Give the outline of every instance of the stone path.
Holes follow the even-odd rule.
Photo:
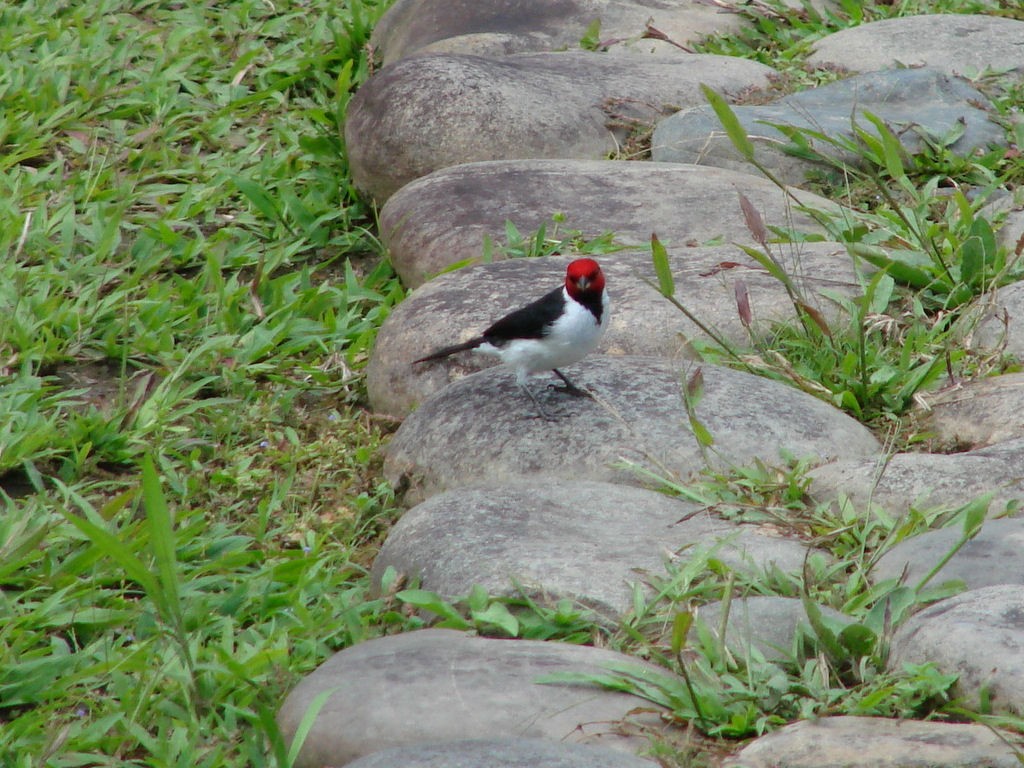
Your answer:
[[[687,54],[679,45],[747,23],[737,14],[720,12],[734,3],[654,3],[632,0],[398,0],[376,29],[374,43],[386,64],[350,103],[346,140],[355,181],[381,204],[381,235],[410,294],[382,328],[367,373],[372,407],[404,420],[386,452],[386,474],[410,508],[391,532],[372,567],[375,585],[396,572],[451,600],[481,585],[492,595],[526,595],[546,606],[568,600],[612,627],[685,569],[728,569],[752,583],[799,578],[805,568],[828,568],[829,556],[769,525],[740,525],[716,517],[715,508],[650,491],[652,475],[682,483],[703,469],[779,463],[782,453],[816,461],[809,490],[817,500],[895,516],[938,505],[952,510],[990,492],[989,522],[947,561],[931,585],[958,582],[965,590],[908,618],[891,637],[891,668],[928,661],[959,677],[956,694],[1001,713],[1024,713],[1023,518],[1011,516],[1024,499],[1024,442],[1019,373],[973,382],[925,396],[932,410],[922,423],[936,452],[889,455],[866,429],[816,397],[749,374],[691,362],[704,333],[656,293],[648,246],[653,232],[667,246],[677,280],[676,298],[733,344],[746,344],[793,315],[790,298],[738,244],[754,247],[759,239],[740,205],[746,199],[767,225],[822,238],[819,226],[800,206],[836,206],[799,188],[814,165],[771,150],[780,135],[762,121],[810,124],[838,136],[858,109],[884,115],[911,151],[923,132],[941,136],[963,127],[957,152],[1008,142],[968,78],[984,70],[1024,73],[1024,22],[991,16],[920,16],[862,25],[816,41],[812,63],[866,73],[762,106],[737,108],[774,170],[792,186],[786,194],[740,165],[703,107],[702,82],[731,97],[767,83],[771,69],[743,60]],[[672,744],[687,731],[646,699],[577,682],[541,682],[550,673],[596,674],[626,664],[640,680],[682,685],[667,669],[605,649],[560,643],[485,638],[433,628],[368,641],[337,653],[295,687],[277,716],[288,740],[310,724],[296,766],[394,767],[573,766],[639,768],[657,741]],[[550,234],[592,240],[612,231],[621,250],[599,254],[613,299],[611,327],[597,353],[567,371],[594,399],[568,399],[534,380],[534,391],[559,420],[538,420],[509,373],[469,354],[414,368],[408,362],[435,347],[457,342],[560,281],[566,257],[479,262],[486,238],[502,242],[507,221],[526,234],[546,224]],[[1012,744],[981,725],[824,716],[789,725],[743,746],[727,759],[699,754],[700,764],[736,766],[1006,766],[1018,764]],[[800,599],[739,594],[729,603],[724,642],[734,656],[779,662],[814,640]],[[841,320],[840,297],[856,295],[860,279],[837,243],[808,242],[775,250],[807,301],[830,323]],[[879,560],[869,577],[874,583],[919,582],[956,546],[962,531],[956,526],[903,540]],[[1012,284],[979,311],[974,354],[1024,354],[1024,286]],[[998,203],[1007,223],[997,236],[1011,252],[1024,253],[1024,204],[1009,197]],[[685,606],[712,635],[721,628],[724,605],[695,599]],[[653,129],[653,161],[626,162],[640,137]],[[584,29],[598,16],[600,52],[577,50]],[[822,606],[824,622],[837,634],[854,619]]]

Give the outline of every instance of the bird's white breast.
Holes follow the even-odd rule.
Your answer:
[[[517,378],[521,383],[531,374],[573,364],[583,358],[595,348],[606,330],[610,317],[608,295],[605,291],[602,296],[603,309],[600,322],[588,308],[566,296],[565,311],[551,326],[547,335],[539,339],[515,339],[498,348],[486,343],[480,347],[480,351],[499,356],[503,362],[516,370]]]

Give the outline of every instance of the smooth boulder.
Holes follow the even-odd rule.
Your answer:
[[[756,158],[778,178],[787,184],[802,185],[811,172],[839,174],[841,167],[864,168],[865,162],[861,153],[847,150],[858,129],[876,137],[880,132],[867,115],[882,119],[909,155],[925,151],[928,140],[943,144],[948,151],[963,156],[992,145],[1005,145],[1005,130],[988,118],[992,108],[986,96],[965,81],[934,69],[897,69],[856,76],[786,96],[770,104],[732,107],[735,115],[755,148]],[[742,170],[750,169],[749,162],[736,150],[710,106],[696,106],[660,121],[653,135],[652,156],[655,161],[692,163]],[[796,129],[816,156],[809,157],[789,151],[796,147],[784,131]]]
[[[642,59],[626,64],[619,59],[585,51],[526,54],[495,59],[476,56],[440,54],[410,58],[386,67],[364,84],[349,103],[344,138],[353,182],[381,204],[405,184],[436,170],[475,161],[527,158],[562,158],[601,159],[619,150],[633,132],[684,106],[703,103],[702,82],[729,93],[768,84],[771,67],[734,57],[699,55],[674,60]]]
[[[953,580],[963,582],[968,589],[1005,584],[1024,585],[1024,518],[1004,518],[987,520],[973,538],[960,546],[933,578],[930,583],[934,585]],[[904,578],[907,584],[915,586],[956,547],[963,535],[963,526],[957,521],[948,527],[920,534],[900,542],[879,559],[871,574],[873,580]]]
[[[701,3],[669,4],[637,0],[397,0],[374,29],[372,40],[386,64],[419,52],[434,51],[473,53],[496,56],[526,51],[548,51],[577,48],[592,22],[600,20],[600,38],[613,48],[624,47],[640,38],[649,24],[680,44],[717,32],[737,32],[746,24],[738,14],[722,13],[719,8]],[[677,56],[684,53],[674,47]]]
[[[829,200],[802,190],[781,189],[762,177],[725,169],[672,163],[565,160],[527,160],[473,163],[442,170],[409,184],[389,200],[380,213],[380,233],[394,266],[406,286],[415,287],[455,265],[482,261],[486,237],[500,245],[504,242],[507,221],[527,236],[545,225],[549,238],[570,235],[589,240],[611,232],[619,245],[649,247],[653,232],[671,252],[684,247],[737,242],[756,246],[741,206],[741,194],[748,199],[766,227],[813,234],[823,234],[823,228],[799,207],[835,212],[841,209]],[[556,213],[561,219],[556,231],[551,219]],[[494,259],[504,258],[500,248],[495,248]]]
[[[410,506],[440,492],[465,485],[544,477],[560,481],[602,480],[642,486],[650,481],[645,472],[684,481],[707,467],[719,468],[761,460],[770,464],[781,460],[781,452],[822,461],[873,456],[880,450],[879,443],[866,427],[819,399],[785,385],[747,373],[710,365],[682,364],[657,358],[592,356],[564,371],[594,398],[571,397],[545,388],[543,380],[530,383],[553,421],[541,419],[508,370],[490,369],[459,379],[424,403],[404,421],[387,448],[384,472]],[[684,392],[694,415],[688,416]]]
[[[634,658],[607,650],[553,642],[485,639],[450,630],[428,629],[370,640],[338,652],[299,683],[288,696],[276,717],[284,737],[291,742],[310,708],[322,704],[295,763],[296,768],[340,766],[383,749],[459,739],[523,737],[599,745],[635,753],[647,744],[646,738],[622,735],[618,730],[626,720],[657,729],[659,708],[634,696],[581,683],[540,683],[542,677],[556,673],[597,674],[609,663],[626,663],[647,673],[672,674]],[[640,706],[645,712],[632,714]]]
[[[650,584],[668,579],[670,571],[694,559],[713,558],[742,573],[754,576],[767,568],[799,573],[808,550],[801,541],[763,534],[757,526],[742,526],[716,518],[700,506],[650,490],[599,482],[578,481],[571,484],[535,482],[462,488],[437,495],[406,512],[389,534],[373,565],[372,574],[376,585],[389,567],[420,582],[420,586],[451,599],[468,595],[475,584],[484,587],[492,596],[525,594],[545,605],[567,599],[595,610],[606,620],[618,621],[634,607],[634,584],[650,595]]]
[[[1017,507],[1024,502],[1024,486],[1021,469],[1024,464],[1024,441],[1017,440],[980,450],[958,454],[903,453],[874,459],[842,460],[812,469],[810,491],[818,501],[827,502],[843,497],[867,515],[869,505],[874,505],[890,516],[899,517],[911,510],[952,510],[992,493],[991,515]]]
[[[968,381],[928,398],[929,412],[921,419],[921,428],[934,434],[937,446],[946,451],[969,451],[1024,437],[1024,373],[1008,373],[1002,375]]]
[[[880,20],[841,30],[816,41],[808,63],[817,66],[837,66],[856,71],[871,71],[896,67],[935,67],[951,74],[975,76],[987,70],[1024,72],[1024,21],[979,14],[928,14]]]
[[[838,716],[798,722],[756,739],[746,746],[734,758],[724,760],[723,768],[887,768],[1013,768],[1020,765],[1014,747],[985,725],[899,720],[866,717]]]
[[[537,739],[509,737],[505,738],[429,742],[409,747],[397,747],[374,753],[348,764],[348,768],[536,768],[541,765],[545,768],[651,768],[656,764],[637,757],[597,747],[562,743]]]
[[[375,411],[400,418],[455,379],[498,363],[496,358],[472,351],[427,364],[412,364],[426,352],[466,340],[480,333],[499,317],[563,283],[567,262],[576,255],[510,260],[472,266],[441,275],[415,290],[390,314],[377,335],[366,373],[368,400]],[[740,350],[771,336],[778,323],[793,321],[796,312],[783,284],[736,246],[683,246],[668,253],[676,287],[675,298],[718,338]],[[695,343],[718,347],[716,341],[659,293],[650,252],[631,251],[596,256],[606,276],[612,304],[610,324],[597,352],[613,355],[692,356]],[[814,307],[829,324],[848,321],[834,296],[854,296],[860,286],[851,259],[841,244],[826,242],[773,246],[771,250],[801,292],[805,303]],[[752,317],[746,326],[738,306],[737,293],[744,294]]]
[[[892,641],[889,668],[899,669],[905,664],[934,663],[941,673],[958,674],[957,693],[964,698],[965,707],[977,711],[980,706],[995,712],[1024,713],[1024,593],[1019,584],[989,586],[971,590],[933,604],[910,618],[896,633]]]

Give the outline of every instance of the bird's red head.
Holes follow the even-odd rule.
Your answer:
[[[581,258],[573,261],[568,265],[566,274],[565,285],[567,291],[571,297],[578,299],[586,295],[593,295],[600,296],[605,288],[605,278],[601,269],[597,262],[589,258]]]

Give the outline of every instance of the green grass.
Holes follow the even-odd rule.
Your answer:
[[[403,294],[374,235],[374,213],[352,188],[340,129],[350,95],[368,76],[367,35],[388,0],[199,3],[27,0],[0,6],[0,300],[0,764],[6,766],[288,766],[290,759],[272,718],[287,690],[335,651],[374,636],[424,626],[428,610],[445,626],[496,635],[606,644],[690,674],[689,688],[645,687],[709,733],[737,737],[807,714],[842,711],[921,715],[941,705],[947,681],[924,667],[888,677],[877,670],[886,630],[878,620],[887,605],[907,608],[942,591],[909,594],[894,585],[869,585],[863,574],[885,546],[933,524],[976,518],[976,508],[893,520],[882,511],[812,506],[805,500],[806,468],[744,467],[679,492],[704,499],[726,517],[791,521],[795,534],[821,540],[839,560],[834,567],[812,561],[800,576],[739,577],[707,551],[653,578],[654,595],[636,594],[632,613],[615,628],[569,602],[540,605],[525,594],[497,599],[478,590],[452,601],[386,574],[382,595],[371,595],[367,570],[397,508],[380,470],[380,450],[391,426],[366,414],[361,373],[378,327]],[[900,418],[906,385],[949,342],[932,325],[937,314],[988,289],[1001,269],[973,203],[957,199],[938,209],[924,201],[937,168],[971,182],[1021,183],[1020,159],[963,167],[944,154],[907,161],[897,179],[882,135],[878,147],[892,204],[866,208],[856,233],[881,232],[867,246],[906,236],[907,219],[919,225],[928,285],[878,283],[850,315],[861,320],[904,300],[914,307],[899,336],[852,325],[826,356],[812,322],[773,340],[803,380],[818,382],[838,404],[867,417]],[[686,605],[735,594],[785,594],[850,611],[866,628],[845,638],[818,631],[824,654],[787,667],[738,664],[708,640],[698,663],[678,668]],[[815,37],[855,21],[856,2],[829,19],[797,14],[758,17],[749,35],[708,40],[707,49],[768,60],[805,85],[835,76],[805,71],[801,59]],[[586,243],[554,221],[535,235],[509,229],[493,253],[536,256],[567,244],[601,253],[615,248],[611,235]],[[1021,102],[1021,86],[995,86],[997,108],[1007,117]],[[865,7],[864,19],[914,11],[913,3]],[[942,271],[972,241],[973,267]]]
[[[332,651],[404,623],[407,617],[368,597],[366,570],[380,533],[394,513],[390,492],[380,479],[378,449],[387,431],[363,414],[361,370],[377,328],[402,293],[373,236],[374,217],[350,187],[340,128],[350,91],[368,72],[364,45],[380,4],[230,2],[211,4],[105,1],[94,3],[23,2],[0,8],[0,244],[0,504],[0,763],[7,765],[280,765],[284,763],[272,716],[287,690]]]

